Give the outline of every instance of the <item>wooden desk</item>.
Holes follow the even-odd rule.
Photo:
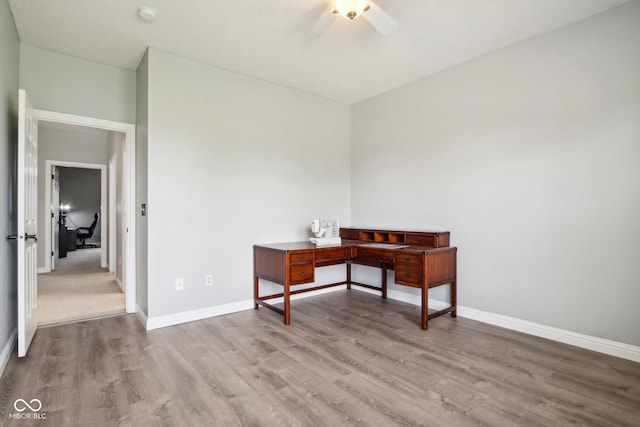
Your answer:
[[[350,289],[352,284],[380,291],[383,298],[387,298],[387,270],[395,270],[395,283],[421,289],[421,328],[427,330],[428,320],[449,313],[456,317],[456,262],[457,248],[449,246],[449,232],[427,232],[349,229],[341,228],[340,233],[343,242],[340,246],[318,247],[309,242],[300,242],[254,245],[254,308],[258,309],[260,305],[284,315],[284,324],[290,324],[291,295],[342,285]],[[346,276],[344,281],[303,289],[291,290],[297,285],[315,282],[315,268],[337,264],[346,264]],[[380,268],[382,275],[381,287],[352,281],[351,264],[359,264]],[[451,305],[443,310],[428,312],[428,289],[448,284],[451,286]],[[283,286],[283,292],[264,296],[260,296],[259,290],[260,278]],[[267,302],[269,299],[284,298],[283,310]]]
[[[77,229],[67,229],[67,250],[69,251],[73,251],[77,250]]]
[[[69,229],[64,225],[59,225],[58,242],[58,257],[63,258],[67,256],[68,251],[75,251],[77,248],[76,243],[77,237],[76,233],[76,229]]]
[[[68,249],[67,228],[63,225],[59,225],[58,234],[58,254],[59,258],[63,258],[67,256]]]

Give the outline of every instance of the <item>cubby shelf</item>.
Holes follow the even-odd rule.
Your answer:
[[[340,228],[340,238],[347,240],[355,240],[367,242],[401,244],[405,244],[413,246],[426,247],[431,247],[436,248],[449,246],[449,232],[427,232],[413,231],[407,232],[401,231],[375,230],[348,228]]]

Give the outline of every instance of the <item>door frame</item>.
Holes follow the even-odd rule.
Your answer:
[[[117,169],[116,165],[117,157],[117,153],[110,158],[108,165],[108,264],[109,272],[116,274],[117,270],[116,265],[116,251],[117,247],[116,226],[117,221],[116,218],[117,213],[116,208],[117,191],[116,186],[117,176],[116,178]]]
[[[46,258],[50,261],[50,266],[49,270],[55,270],[57,263],[56,261],[60,254],[59,251],[59,226],[57,226],[60,220],[59,215],[61,213],[58,205],[58,212],[53,211],[50,219],[49,217],[50,228],[51,228],[47,236],[51,242],[50,249],[51,256]],[[56,204],[60,205],[59,194],[59,171],[52,167],[51,174],[51,183],[49,186],[51,194],[51,200],[49,205],[53,207],[54,205],[54,199],[57,200]],[[54,182],[58,183],[58,188],[54,190]],[[56,172],[58,176],[56,178]],[[37,273],[40,273],[39,269]],[[46,230],[46,223],[45,228]]]
[[[132,313],[136,311],[136,222],[135,195],[136,182],[135,139],[135,125],[127,123],[110,121],[101,119],[42,110],[34,109],[34,117],[39,121],[46,121],[67,124],[84,126],[125,133],[124,145],[125,151],[123,168],[125,181],[123,188],[125,193],[123,208],[124,214],[126,235],[125,242],[125,274],[124,281],[126,304],[126,313]]]
[[[107,227],[109,219],[105,220],[105,216],[107,203],[107,165],[87,163],[52,160],[45,160],[45,168],[48,173],[46,179],[45,206],[51,208],[52,196],[51,191],[53,167],[69,167],[87,169],[100,170],[101,181],[100,186],[100,222],[101,226],[100,230],[102,238],[107,241],[107,245],[101,244],[101,259],[100,264],[101,268],[107,268],[107,251],[111,243],[108,239],[107,232]],[[53,243],[50,238],[46,238],[45,243],[45,253],[50,254],[53,250]],[[45,221],[45,236],[51,236],[52,221]],[[51,262],[51,256],[45,257],[45,272],[50,272],[52,267]],[[46,219],[50,216],[47,211]]]

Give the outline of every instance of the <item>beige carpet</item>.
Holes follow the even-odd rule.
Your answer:
[[[107,269],[100,268],[100,248],[74,250],[68,252],[68,256],[61,259],[55,271],[38,275],[38,324],[43,325],[73,321],[120,313],[125,312],[125,297],[118,285],[113,274],[109,273]]]

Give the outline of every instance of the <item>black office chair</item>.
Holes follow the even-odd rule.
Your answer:
[[[90,238],[93,236],[99,217],[99,213],[95,213],[93,223],[88,227],[77,227],[76,232],[77,239],[81,242],[78,246],[78,248],[95,248],[98,246],[94,244],[88,244],[84,241]]]

